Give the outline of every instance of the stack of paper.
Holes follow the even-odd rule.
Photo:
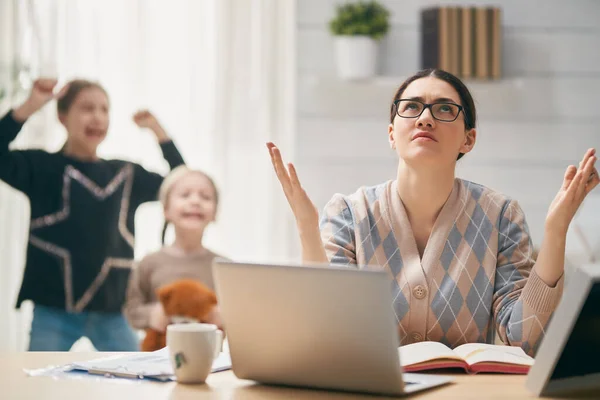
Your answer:
[[[71,364],[73,370],[87,371],[88,373],[121,377],[145,379],[144,378],[166,381],[175,379],[169,358],[168,348],[164,348],[154,352],[144,352],[126,353],[122,355],[113,356],[82,362],[76,362]],[[231,368],[231,359],[229,353],[220,353],[219,357],[214,360],[213,365],[212,372],[216,372],[226,370]]]

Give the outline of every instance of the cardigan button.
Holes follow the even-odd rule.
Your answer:
[[[414,332],[410,335],[414,343],[423,341],[423,337],[420,333],[416,332]]]
[[[420,300],[425,298],[427,295],[427,290],[424,286],[420,285],[417,285],[413,290],[413,294],[415,298]]]

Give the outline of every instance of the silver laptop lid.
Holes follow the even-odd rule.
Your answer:
[[[545,335],[535,356],[535,362],[528,375],[526,386],[535,396],[545,396],[574,394],[579,391],[590,390],[600,397],[600,264],[592,264],[575,268],[570,276],[559,304],[546,328]]]
[[[266,383],[367,392],[396,394],[404,391],[398,352],[397,322],[392,309],[390,278],[384,272],[359,270],[344,268],[246,264],[217,260],[213,268],[218,299],[228,335],[234,373],[240,378]]]

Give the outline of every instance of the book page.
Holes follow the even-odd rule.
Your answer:
[[[469,365],[473,365],[480,362],[492,362],[508,364],[523,365],[533,366],[534,359],[526,354],[520,347],[503,345],[497,345],[478,343],[470,343],[459,346],[453,351],[464,358]]]
[[[400,359],[401,366],[408,366],[421,363],[428,361],[440,359],[452,359],[462,361],[462,359],[453,351],[442,343],[426,341],[427,342],[423,342],[406,345],[399,347]]]

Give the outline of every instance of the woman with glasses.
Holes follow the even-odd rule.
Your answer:
[[[476,111],[472,96],[461,80],[449,73],[439,70],[424,70],[407,79],[398,89],[392,101],[388,137],[390,146],[398,155],[397,179],[372,187],[363,187],[349,196],[336,194],[327,204],[319,222],[318,212],[301,185],[293,165],[284,166],[279,150],[273,143],[267,144],[273,165],[295,217],[301,241],[303,262],[341,264],[359,268],[383,269],[389,273],[393,292],[393,308],[397,318],[399,335],[403,345],[423,341],[437,341],[453,347],[466,343],[481,342],[493,343],[496,332],[506,345],[521,346],[530,356],[534,354],[562,292],[566,235],[569,224],[586,195],[599,183],[594,149],[588,149],[579,165],[567,168],[562,185],[549,208],[545,224],[545,233],[537,260],[532,258],[533,248],[524,214],[517,201],[479,184],[455,178],[456,161],[472,150],[476,142]]]

